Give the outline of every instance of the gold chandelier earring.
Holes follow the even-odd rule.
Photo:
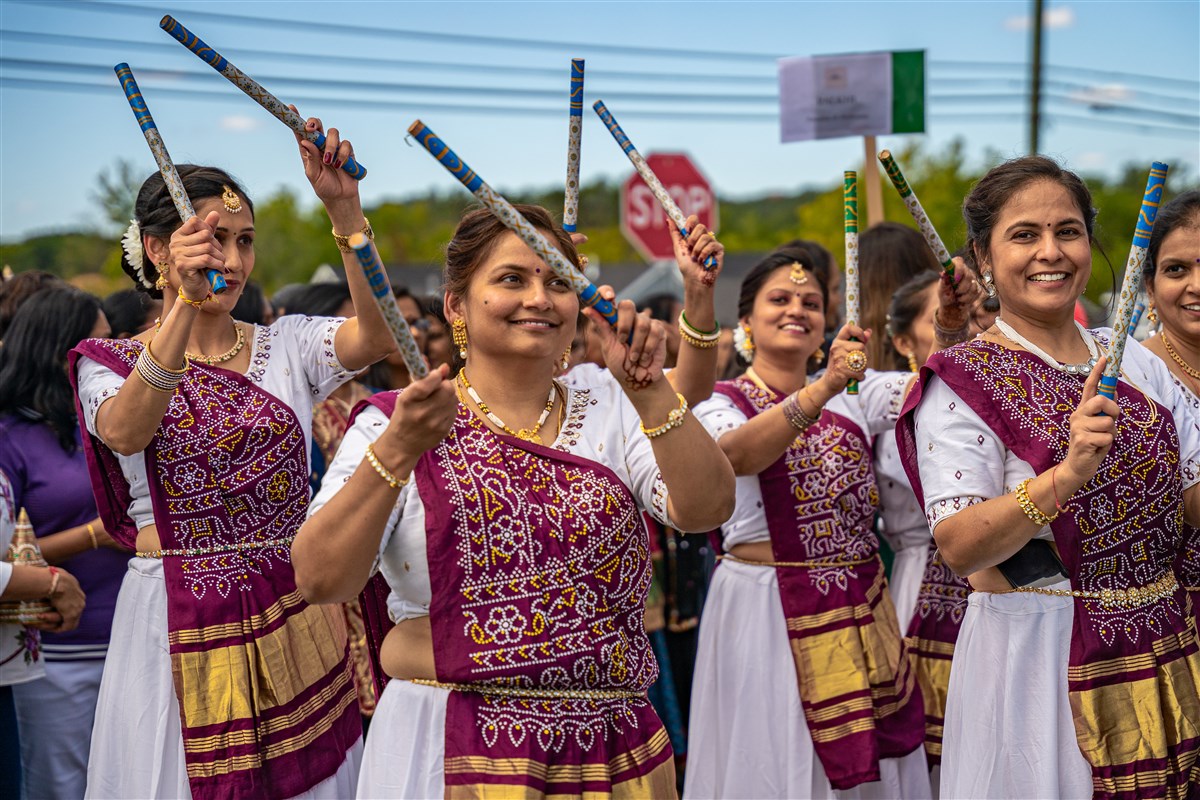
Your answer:
[[[451,334],[453,343],[458,349],[458,353],[460,358],[465,361],[467,357],[468,337],[466,322],[461,318],[457,318],[451,322]]]
[[[1156,311],[1154,305],[1149,305],[1147,312],[1147,316],[1149,320],[1152,325],[1157,325],[1159,322],[1159,318]]]
[[[910,372],[914,373],[919,372],[919,368],[916,357],[914,352],[908,352],[906,355]]]
[[[169,283],[166,277],[169,267],[167,260],[156,264],[158,275],[155,285],[155,289],[162,291],[169,288]]]
[[[563,373],[567,372],[570,367],[570,357],[572,346],[568,345],[561,357],[560,366]]]

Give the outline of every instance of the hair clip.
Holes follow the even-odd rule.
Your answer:
[[[792,263],[789,275],[789,280],[795,284],[802,285],[808,283],[808,276],[803,266],[800,262],[796,261]]]
[[[243,206],[240,197],[228,186],[224,184],[221,199],[226,210],[231,213],[237,214],[243,210]]]

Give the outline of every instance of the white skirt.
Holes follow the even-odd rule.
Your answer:
[[[112,633],[97,705],[90,752],[86,798],[192,798],[187,775],[177,697],[174,688],[168,644],[167,603],[162,561],[157,559],[132,558],[120,589],[114,613]],[[351,797],[356,784],[362,749],[361,737],[346,754],[346,759],[334,775],[298,797],[319,800]]]
[[[366,800],[384,800],[388,798],[440,798],[444,796],[445,721],[449,690],[415,684],[409,681],[391,679],[383,692],[371,721],[358,782],[357,797]]]
[[[921,544],[908,546],[895,550],[891,576],[888,583],[890,593],[896,610],[901,636],[905,635],[914,612],[929,553],[929,544],[927,536]]]
[[[948,798],[1092,798],[1091,769],[1078,747],[1068,695],[1067,673],[1074,600],[1029,593],[995,594],[975,591],[971,595],[955,649],[950,676],[944,731],[941,782],[941,795]],[[1070,588],[1066,580],[1052,588]]]
[[[684,790],[684,798],[874,798],[893,800],[929,799],[931,791],[924,750],[920,747],[902,758],[881,760],[881,780],[842,791],[833,790],[817,757],[801,705],[794,664],[774,569],[723,561],[714,574],[701,622],[692,695],[688,759]]]

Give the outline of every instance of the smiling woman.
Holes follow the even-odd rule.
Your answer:
[[[942,794],[954,797],[1191,796],[1190,767],[1200,749],[1200,656],[1195,649],[1185,593],[1171,568],[1182,547],[1182,522],[1200,522],[1200,428],[1194,410],[1176,388],[1163,364],[1139,345],[1128,343],[1116,401],[1096,395],[1111,330],[1088,331],[1073,320],[1074,305],[1091,271],[1090,245],[1096,213],[1083,181],[1045,157],[1026,157],[1002,164],[983,177],[963,203],[974,260],[1001,300],[1002,317],[980,337],[931,357],[901,419],[898,435],[906,470],[922,502],[945,563],[974,587],[956,646],[945,713]]]
[[[292,549],[300,589],[311,602],[344,601],[361,591],[376,564],[390,588],[388,610],[395,625],[384,639],[379,658],[387,679],[372,725],[357,795],[366,798],[506,795],[672,797],[676,789],[669,737],[645,694],[659,673],[643,622],[650,567],[644,513],[681,530],[709,530],[727,519],[733,502],[733,476],[728,463],[663,375],[665,340],[662,324],[635,313],[629,300],[617,305],[617,329],[588,308],[612,380],[566,385],[556,379],[574,339],[581,301],[541,258],[486,209],[465,215],[447,248],[445,310],[455,347],[456,377],[444,366],[399,392],[382,392],[360,407]],[[579,261],[572,240],[539,206],[516,207],[567,259]]]
[[[255,267],[254,209],[243,188],[219,168],[184,165],[178,171],[198,214],[180,225],[161,174],[151,175],[138,194],[136,221],[125,238],[126,270],[139,286],[164,292],[161,323],[129,340],[85,340],[71,353],[79,416],[88,430],[84,443],[101,517],[120,545],[134,552],[117,601],[110,654],[101,684],[88,771],[89,797],[346,797],[357,780],[361,732],[340,609],[308,605],[298,594],[289,556],[291,540],[303,520],[308,488],[313,406],[389,350],[392,341],[349,248],[343,246],[355,319],[286,316],[270,327],[239,323],[229,315]],[[323,155],[308,141],[298,143],[307,178],[330,216],[336,241],[368,226],[361,212],[356,181],[337,168],[353,148],[331,128]],[[206,270],[220,270],[229,288],[219,296],[209,296]]]
[[[1192,407],[1200,414],[1200,191],[1193,190],[1180,195],[1160,209],[1150,240],[1144,276],[1151,306],[1161,323],[1159,335],[1146,341],[1146,347],[1163,361],[1171,372],[1173,381]],[[1191,594],[1194,614],[1200,615],[1200,528],[1188,525],[1185,530],[1185,543],[1176,566],[1177,573]]]

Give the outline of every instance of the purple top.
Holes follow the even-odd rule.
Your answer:
[[[96,518],[97,512],[84,453],[80,447],[69,455],[62,449],[55,434],[48,426],[11,414],[0,415],[0,468],[11,481],[16,509],[25,508],[35,533],[39,537],[84,524]],[[47,661],[102,659],[109,639],[116,598],[130,555],[110,548],[83,552],[60,564],[79,581],[87,600],[78,628],[68,633],[42,633]]]

